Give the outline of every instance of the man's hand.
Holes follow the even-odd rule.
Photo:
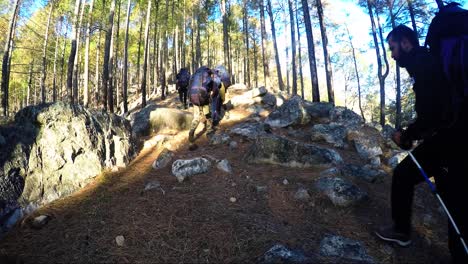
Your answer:
[[[392,136],[392,140],[396,143],[396,145],[400,146],[401,142],[401,134],[403,134],[399,131],[395,132],[394,132]]]
[[[392,139],[401,149],[406,150],[410,150],[413,146],[413,141],[402,136],[402,132],[400,131],[398,131],[394,133],[393,132]]]

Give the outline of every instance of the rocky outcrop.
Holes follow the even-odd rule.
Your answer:
[[[295,96],[285,102],[282,106],[270,113],[265,122],[272,127],[286,127],[292,125],[306,124],[310,122],[310,117],[306,109],[306,103],[300,96]]]
[[[258,137],[247,153],[243,158],[249,163],[259,163],[276,164],[289,167],[300,167],[327,166],[342,162],[341,156],[334,150],[313,145],[300,143],[289,139],[277,136],[264,136],[262,137]]]
[[[155,134],[163,128],[169,129],[173,129],[179,131],[185,130],[189,129],[193,118],[192,114],[188,112],[172,108],[165,108],[159,107],[155,105],[149,105],[137,113],[130,116],[131,123],[132,127],[132,132],[134,136],[138,138],[142,136],[147,136]]]
[[[15,123],[8,127],[0,127],[0,132],[5,138],[7,143],[2,148],[0,155],[0,201],[5,204],[14,203],[18,200],[23,207],[30,205],[40,205],[68,195],[82,187],[106,168],[123,167],[134,157],[135,152],[130,123],[117,115],[88,110],[80,106],[67,104],[61,102],[57,103],[26,107],[15,115]]]

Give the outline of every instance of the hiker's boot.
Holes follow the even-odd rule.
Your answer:
[[[385,241],[392,242],[397,244],[400,246],[405,247],[411,244],[411,240],[410,233],[401,232],[401,231],[395,229],[394,225],[389,225],[391,226],[386,226],[381,228],[374,232],[381,239]]]
[[[196,150],[198,147],[198,145],[194,143],[189,143],[189,150],[192,151]]]
[[[189,132],[189,137],[188,139],[190,143],[193,143],[195,140],[194,136],[195,132],[195,129],[191,129]]]

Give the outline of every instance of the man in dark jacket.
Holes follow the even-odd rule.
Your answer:
[[[203,131],[205,131],[209,134],[214,132],[213,124],[211,118],[210,107],[209,109],[213,87],[212,70],[205,66],[201,66],[192,76],[190,82],[189,89],[189,93],[190,101],[193,105],[193,111],[194,117],[190,127],[189,136],[189,140],[190,144],[189,149],[194,150],[198,147],[195,143],[196,137],[195,133],[198,126],[201,121],[204,125]]]
[[[176,76],[176,88],[179,94],[179,98],[181,102],[183,105],[184,109],[187,109],[187,91],[189,84],[190,78],[191,76],[189,70],[186,68],[181,68],[179,72]]]
[[[392,137],[393,141],[404,150],[411,149],[415,140],[424,140],[412,152],[415,157],[427,174],[435,178],[438,190],[443,199],[450,193],[455,178],[461,178],[466,175],[450,175],[450,180],[445,169],[451,166],[453,159],[450,154],[450,142],[452,130],[448,128],[451,111],[450,96],[439,60],[431,55],[426,48],[420,46],[416,34],[408,27],[401,25],[391,31],[387,38],[392,57],[400,67],[406,68],[414,82],[413,87],[415,95],[415,109],[418,117],[404,130],[396,132]],[[379,238],[405,246],[411,244],[411,217],[414,186],[424,181],[423,177],[409,155],[396,167],[393,174],[391,196],[391,207],[393,224],[380,228],[376,233]],[[449,231],[449,248],[458,239]],[[460,203],[454,202],[450,205],[454,208],[462,207]]]

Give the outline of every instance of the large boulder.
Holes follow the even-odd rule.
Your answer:
[[[318,102],[315,102],[311,103],[307,103],[306,105],[306,109],[307,113],[311,116],[312,122],[317,123],[329,123],[330,121],[330,113],[334,106],[332,103]]]
[[[346,141],[347,130],[345,126],[334,123],[329,124],[318,124],[313,126],[310,131],[311,133],[311,141],[324,141],[331,144],[335,147],[339,148],[343,148],[347,145],[345,141]]]
[[[306,103],[300,96],[295,96],[288,100],[282,105],[277,109],[270,113],[265,122],[272,127],[286,127],[291,125],[306,124],[310,122],[310,117],[306,109]]]
[[[251,97],[253,98],[257,97],[261,97],[267,94],[268,91],[267,90],[264,86],[260,86],[262,87],[252,89],[251,92]]]
[[[276,164],[288,167],[299,167],[328,166],[342,162],[341,156],[334,150],[313,145],[301,143],[277,136],[263,136],[257,138],[254,144],[250,148],[243,159],[249,163],[255,163]]]
[[[155,134],[160,130],[164,128],[180,131],[189,129],[193,118],[193,116],[191,113],[177,109],[171,108],[165,108],[159,107],[155,105],[149,105],[137,113],[130,116],[132,128],[133,133],[135,137],[147,136]]]
[[[230,131],[231,134],[238,135],[246,137],[250,139],[256,139],[257,137],[267,135],[267,133],[270,133],[270,128],[268,125],[260,123],[240,123],[232,128]]]
[[[380,157],[383,153],[382,147],[384,143],[384,140],[378,130],[372,127],[368,126],[363,126],[348,130],[347,137],[348,142],[352,143],[360,157],[368,161],[375,159]]]
[[[81,188],[106,168],[125,167],[135,155],[135,150],[130,123],[119,116],[98,111],[91,111],[81,106],[58,102],[58,103],[27,107],[16,113],[14,125],[7,127],[0,127],[0,133],[5,136],[7,144],[3,146],[0,155],[0,204],[12,204],[18,199],[22,207],[40,205],[68,195]]]
[[[356,127],[363,124],[363,120],[362,117],[353,111],[349,109],[342,107],[335,107],[330,110],[330,121],[332,122],[339,123],[345,125],[349,127]]]
[[[315,186],[320,191],[329,198],[334,205],[345,207],[355,204],[363,199],[367,198],[367,193],[361,190],[356,186],[342,178],[338,177],[322,177],[316,181]]]

